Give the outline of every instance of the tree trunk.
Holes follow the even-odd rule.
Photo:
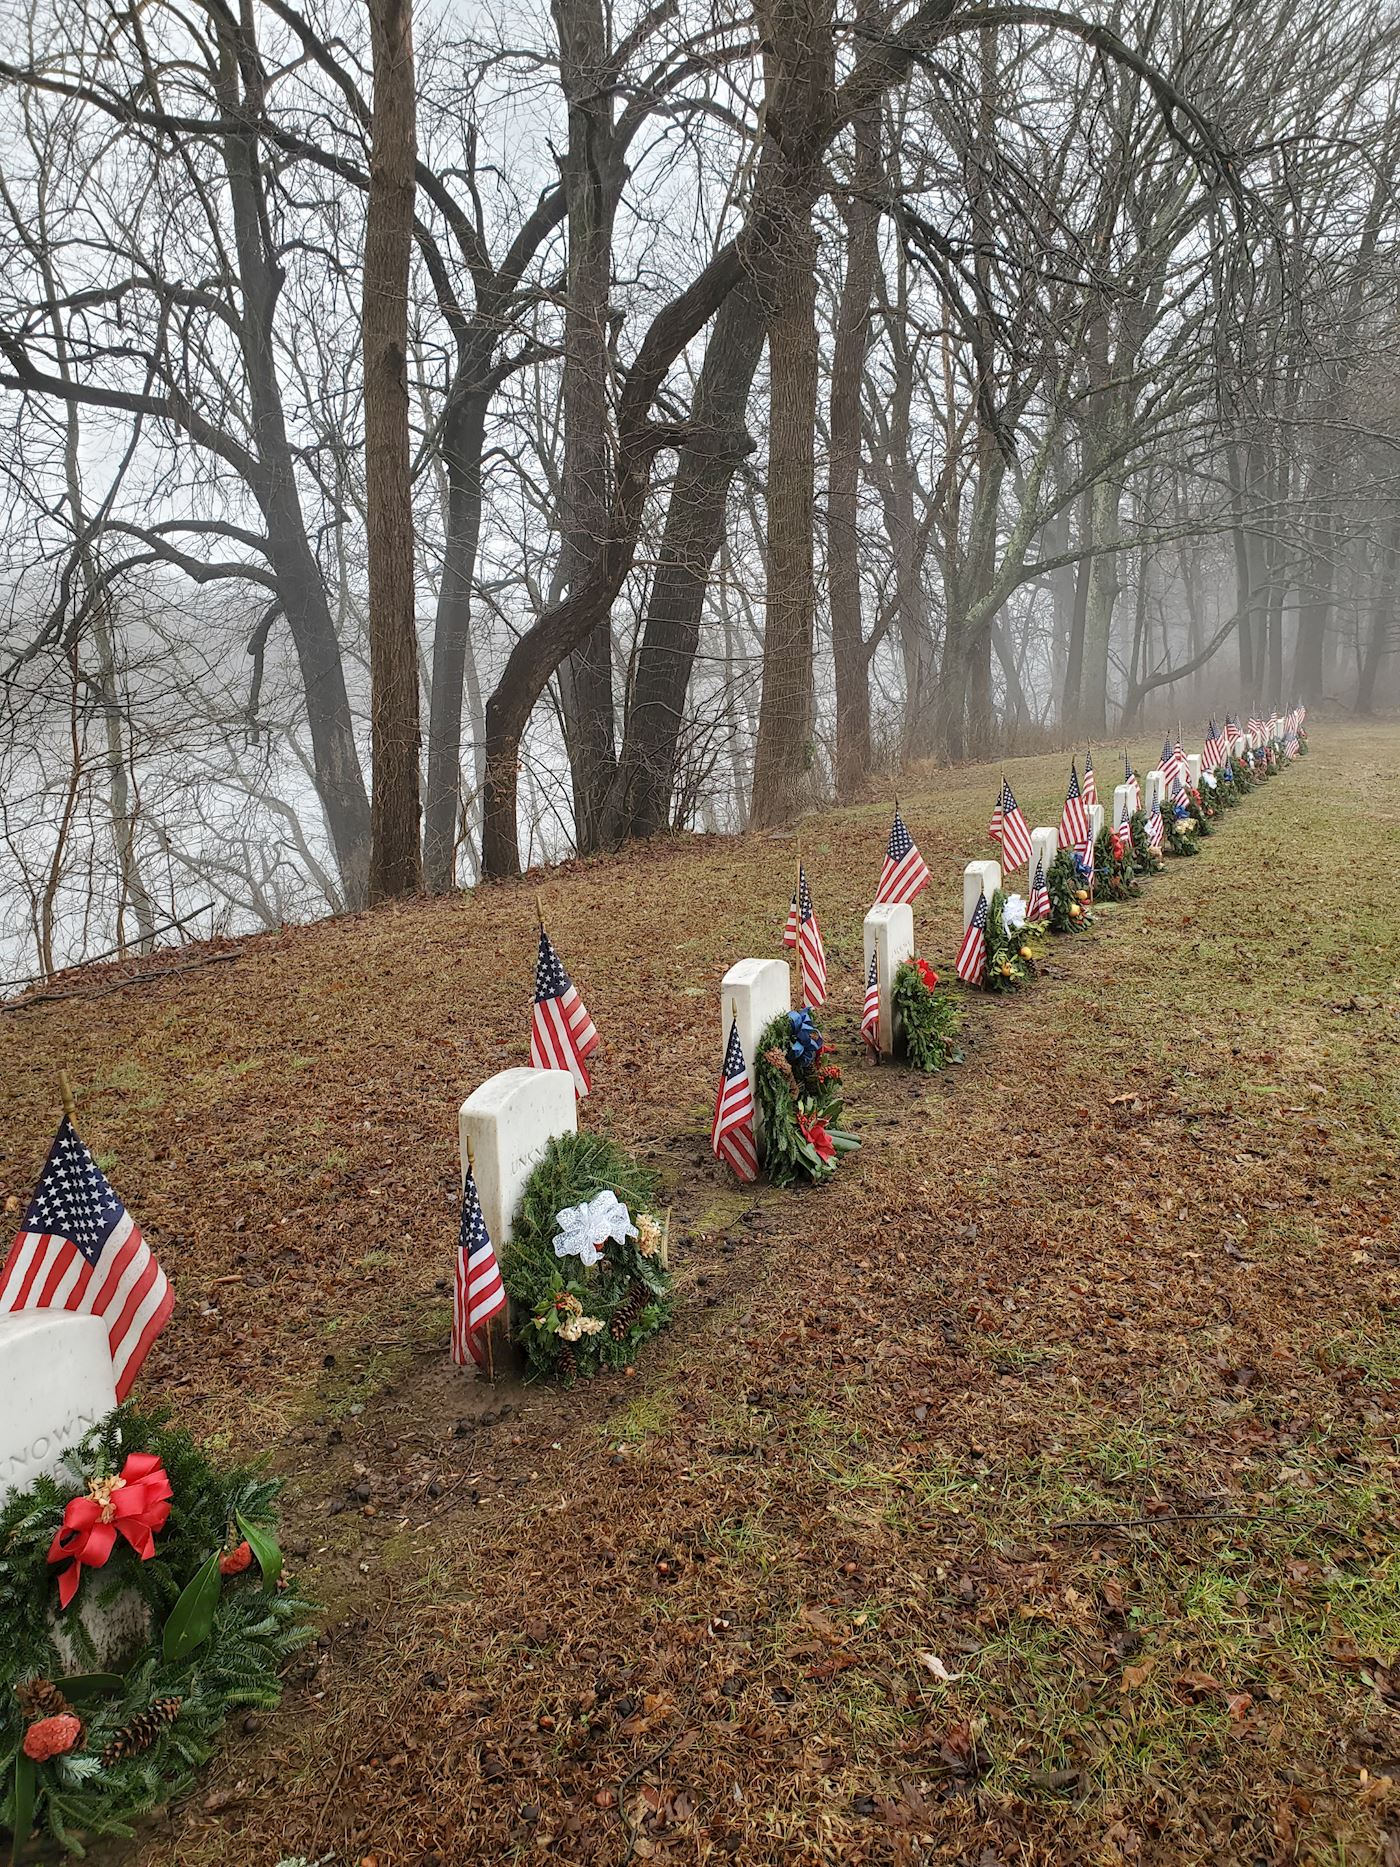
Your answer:
[[[607,22],[601,0],[554,0],[563,86],[568,103],[568,147],[560,168],[567,205],[568,245],[562,387],[564,447],[561,568],[565,587],[572,589],[592,562],[607,532],[610,495],[608,464],[609,306],[613,227],[619,181],[614,144],[612,92],[603,80],[608,57]],[[576,847],[581,854],[601,848],[606,802],[616,769],[611,630],[605,614],[560,670],[565,735],[572,775]]]
[[[846,231],[846,270],[838,307],[831,362],[827,512],[827,569],[835,670],[836,726],[836,791],[841,800],[855,796],[871,762],[871,718],[867,651],[862,626],[858,528],[864,367],[871,334],[871,307],[878,257],[879,210],[872,197],[879,175],[879,110],[873,105],[853,124],[855,151],[851,195],[842,212]]]
[[[365,240],[362,321],[364,365],[365,473],[371,681],[372,827],[368,890],[371,902],[413,893],[421,887],[419,702],[407,364],[409,272],[412,258],[416,143],[411,0],[369,0],[374,84]]]
[[[1394,646],[1394,609],[1400,558],[1400,518],[1391,524],[1380,545],[1380,563],[1373,575],[1374,579],[1369,630],[1358,678],[1356,705],[1358,713],[1368,715],[1373,711],[1376,684],[1384,657]]]
[[[821,155],[835,71],[830,0],[774,0],[759,9],[763,31],[768,133],[780,159],[771,247],[772,291],[769,330],[770,411],[767,492],[767,583],[763,672],[750,818],[759,829],[790,822],[800,809],[809,781],[813,711],[814,564],[813,545],[816,416],[820,358],[816,324],[816,269],[818,246],[812,212],[825,180]]]
[[[272,218],[265,195],[260,148],[255,130],[232,127],[222,141],[242,304],[238,335],[247,378],[250,423],[259,470],[252,486],[266,526],[267,551],[297,656],[311,739],[315,780],[348,906],[363,906],[367,893],[370,840],[370,807],[356,744],[341,652],[321,572],[309,540],[296,479],[296,459],[287,435],[274,342],[275,314],[283,272],[267,244]],[[219,24],[217,93],[231,127],[256,121],[267,108],[255,46],[243,57],[230,19],[221,13],[210,16]]]
[[[424,878],[429,891],[444,892],[455,887],[461,789],[461,750],[464,683],[476,689],[474,661],[470,646],[471,603],[482,516],[482,464],[489,391],[483,388],[466,394],[446,425],[443,442],[443,462],[447,485],[443,562],[433,639],[424,838]],[[473,724],[480,729],[480,689],[475,690]]]
[[[1080,726],[1092,736],[1101,737],[1106,732],[1110,642],[1115,604],[1120,588],[1116,553],[1100,547],[1118,536],[1121,489],[1115,476],[1106,475],[1094,483],[1091,501],[1091,537],[1094,554],[1090,561],[1085,617],[1084,648],[1080,703]]]
[[[692,415],[699,435],[679,453],[636,666],[623,747],[605,818],[605,838],[611,847],[628,838],[652,836],[667,827],[685,702],[697,647],[711,567],[723,539],[729,490],[736,467],[754,446],[743,424],[748,398],[764,342],[764,313],[753,282],[747,279],[727,297],[715,320],[696,387]]]
[[[801,808],[810,765],[813,703],[814,560],[813,543],[816,406],[819,366],[816,320],[816,237],[809,214],[804,223],[796,218],[804,207],[795,202],[793,223],[787,228],[769,330],[770,409],[767,490],[767,585],[763,671],[750,820],[759,829],[791,822]]]

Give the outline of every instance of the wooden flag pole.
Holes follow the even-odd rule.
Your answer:
[[[487,1380],[493,1385],[495,1384],[494,1357],[494,1338],[495,1316],[487,1320],[484,1330]],[[469,1137],[465,1142],[468,1170],[475,1179],[474,1149]],[[491,1243],[494,1249],[495,1241]]]
[[[76,1103],[70,1080],[66,1071],[61,1068],[58,1073],[63,1113],[70,1123],[75,1121],[76,1115]]]
[[[540,930],[543,933],[545,929],[542,906],[542,895],[537,891],[535,895],[538,922]]]

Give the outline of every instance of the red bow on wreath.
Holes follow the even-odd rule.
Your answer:
[[[119,1475],[90,1481],[88,1494],[69,1500],[62,1523],[51,1544],[47,1560],[51,1563],[67,1561],[69,1565],[57,1577],[61,1608],[66,1608],[76,1594],[84,1567],[100,1568],[110,1559],[118,1531],[144,1561],[155,1555],[153,1536],[167,1523],[173,1492],[158,1455],[132,1453],[126,1460]]]
[[[916,957],[914,963],[926,988],[930,991],[934,990],[938,983],[939,975],[927,961],[920,957]]]

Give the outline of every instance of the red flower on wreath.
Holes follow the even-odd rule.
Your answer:
[[[799,1111],[797,1115],[797,1124],[803,1136],[813,1148],[824,1164],[835,1159],[836,1150],[823,1118],[815,1115],[809,1116]]]
[[[119,1475],[91,1481],[88,1494],[70,1500],[47,1556],[50,1563],[68,1562],[58,1577],[60,1604],[65,1609],[77,1593],[83,1567],[101,1568],[112,1554],[118,1531],[143,1561],[155,1555],[153,1537],[168,1521],[173,1492],[158,1455],[135,1453],[128,1456]]]
[[[916,956],[914,963],[925,987],[931,992],[935,989],[938,983],[939,976],[935,969],[924,959]]]

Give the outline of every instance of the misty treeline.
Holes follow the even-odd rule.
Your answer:
[[[4,426],[0,931],[26,971],[158,936],[208,903],[215,925],[271,924],[425,886],[436,891],[673,828],[770,827],[901,764],[1148,730],[1206,708],[1330,700],[1362,711],[1395,702],[1400,515],[1397,361],[1397,39],[1389,4],[1141,0],[1074,7],[955,0],[553,1],[549,9],[267,0],[11,0],[0,72],[0,405]]]

